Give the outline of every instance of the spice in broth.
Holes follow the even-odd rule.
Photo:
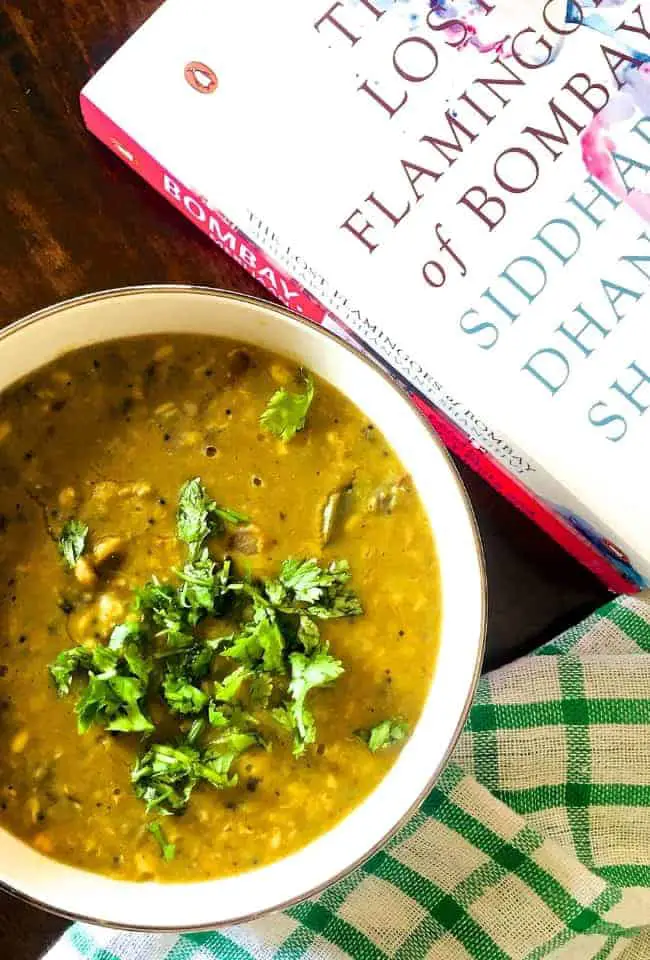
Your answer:
[[[389,770],[421,713],[435,662],[440,610],[438,567],[431,531],[417,493],[380,431],[340,392],[280,356],[228,340],[181,335],[120,340],[70,353],[1,395],[0,405],[0,825],[51,858],[121,879],[187,882],[230,875],[276,861],[327,831],[370,793]]]

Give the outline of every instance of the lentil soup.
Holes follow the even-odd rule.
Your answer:
[[[432,533],[416,492],[381,433],[339,392],[282,357],[249,346],[211,337],[177,335],[120,340],[68,354],[0,396],[0,825],[50,857],[119,879],[189,882],[239,873],[290,854],[330,828],[368,795],[388,771],[420,713],[430,684],[438,640],[440,593]]]

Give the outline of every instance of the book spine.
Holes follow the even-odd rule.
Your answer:
[[[330,316],[357,340],[361,349],[368,349],[345,324],[340,321],[307,290],[245,234],[195,192],[167,170],[82,93],[80,98],[81,112],[87,128],[102,142],[183,213],[221,248],[231,256],[285,306],[313,322],[322,324]],[[414,403],[430,422],[447,448],[466,463],[595,575],[613,592],[628,593],[638,588],[613,569],[597,551],[565,521],[534,496],[528,488],[494,457],[479,447],[445,414],[390,369],[389,373],[406,387]]]

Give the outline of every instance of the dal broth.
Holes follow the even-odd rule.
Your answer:
[[[355,733],[399,716],[412,728],[418,718],[433,674],[439,623],[438,569],[431,533],[419,499],[381,433],[342,395],[319,379],[305,428],[286,443],[260,427],[260,416],[274,390],[298,390],[295,366],[284,358],[230,341],[181,335],[118,341],[70,353],[3,394],[0,405],[0,824],[48,856],[83,868],[129,880],[194,881],[242,872],[285,856],[327,830],[371,792],[397,758],[399,744],[374,752]],[[106,644],[113,628],[129,617],[134,589],[155,577],[166,584],[186,562],[186,546],[177,539],[176,516],[179,488],[199,476],[212,498],[250,518],[250,523],[228,524],[207,542],[216,561],[230,555],[239,577],[273,578],[288,557],[317,558],[324,569],[333,559],[349,561],[352,588],[363,606],[363,615],[317,621],[322,639],[345,669],[336,682],[310,691],[307,702],[315,720],[315,741],[294,757],[290,735],[268,716],[261,721],[260,738],[266,745],[246,750],[232,764],[239,783],[219,790],[200,782],[180,816],[158,816],[135,794],[130,771],[151,742],[185,735],[193,718],[173,715],[152,691],[145,708],[157,730],[149,736],[109,732],[97,723],[79,736],[75,708],[84,689],[84,671],[75,673],[69,696],[58,696],[47,668],[62,650],[82,645],[91,651]],[[57,544],[64,523],[74,517],[88,527],[88,550],[117,537],[112,554],[86,571],[66,568]],[[217,655],[201,690],[239,665]],[[147,826],[159,821],[165,842],[159,845]],[[230,620],[216,632],[234,629]]]

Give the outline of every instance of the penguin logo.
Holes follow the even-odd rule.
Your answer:
[[[218,89],[219,83],[217,74],[206,64],[199,61],[192,61],[185,66],[184,75],[186,82],[196,91],[201,94],[212,94]]]

